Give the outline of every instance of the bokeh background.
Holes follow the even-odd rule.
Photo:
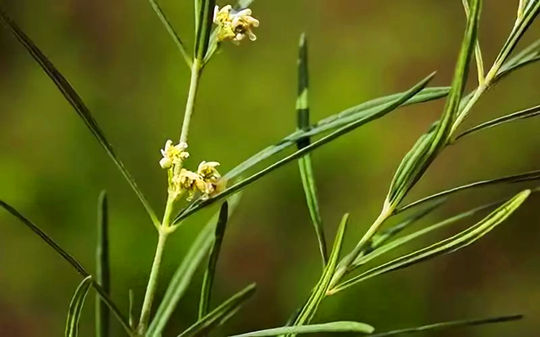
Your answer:
[[[295,128],[296,55],[298,35],[306,30],[310,43],[312,120],[317,120],[368,99],[406,89],[434,70],[439,72],[432,85],[448,85],[465,23],[460,0],[260,1],[251,6],[261,22],[257,42],[225,46],[206,69],[190,136],[191,165],[203,159],[221,161],[223,172],[263,147],[274,142]],[[156,240],[154,230],[127,184],[47,77],[5,29],[0,30],[0,197],[18,208],[93,270],[97,195],[106,188],[110,200],[113,297],[126,312],[129,287],[134,290],[137,308],[141,302]],[[79,91],[155,208],[165,202],[165,177],[157,162],[165,139],[178,137],[189,76],[187,67],[145,0],[15,0],[2,3]],[[534,336],[540,328],[540,254],[540,198],[534,195],[512,218],[475,245],[448,256],[373,279],[325,301],[316,320],[358,320],[368,322],[382,330],[453,319],[523,312],[527,317],[521,322],[433,334],[439,336]],[[216,335],[281,325],[308,294],[321,269],[315,239],[305,203],[297,166],[294,162],[247,188],[240,207],[230,222],[218,268],[214,305],[250,282],[258,282],[257,296]],[[312,154],[327,234],[331,239],[342,213],[351,212],[352,220],[346,243],[350,248],[378,213],[394,170],[419,135],[440,115],[443,100],[401,109],[321,148]],[[57,336],[62,334],[67,306],[80,277],[40,240],[6,212],[0,212],[0,336]],[[540,119],[530,119],[471,136],[444,152],[409,196],[409,200],[463,183],[540,168]],[[466,124],[470,125],[539,103],[540,67],[534,64],[512,74],[482,98]],[[518,1],[485,1],[480,35],[487,65],[493,60],[511,28]],[[419,223],[417,229],[461,211],[509,195],[535,183],[484,188],[456,195],[442,208]],[[215,210],[214,208],[198,215],[172,237],[166,251],[160,292],[182,258],[190,241]],[[166,335],[173,336],[195,320],[201,271],[174,316]],[[187,44],[191,46],[192,1],[160,1]],[[82,336],[92,336],[92,305],[87,306],[82,321]],[[520,47],[539,37],[540,27],[534,23]],[[407,249],[442,238],[440,234]],[[447,235],[473,220],[451,228]],[[124,335],[115,322],[115,335]]]

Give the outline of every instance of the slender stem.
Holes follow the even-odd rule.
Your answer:
[[[367,231],[351,252],[341,261],[334,274],[330,283],[329,287],[330,291],[334,286],[338,284],[342,277],[348,272],[350,267],[365,247],[369,241],[376,233],[382,224],[392,215],[393,211],[393,207],[388,203],[386,201],[380,214]]]
[[[477,87],[472,96],[466,104],[461,110],[452,126],[451,135],[454,135],[457,129],[461,124],[469,112],[479,99],[486,90],[491,86],[492,82],[500,68],[501,64],[495,63],[486,76],[483,82]],[[452,136],[452,142],[456,139]]]
[[[170,221],[174,208],[175,196],[173,195],[169,194],[166,205],[162,222],[158,230],[159,233],[157,246],[147,286],[140,317],[137,332],[142,336],[146,331],[150,318],[152,305],[157,287],[160,267],[167,237],[171,233],[170,228]]]
[[[140,335],[144,335],[146,331],[149,322],[152,304],[155,296],[155,291],[156,291],[159,272],[162,259],[163,252],[168,234],[162,231],[159,235],[154,259],[144,299],[138,326],[137,331]]]
[[[187,142],[187,141],[191,119],[194,110],[194,106],[197,93],[200,76],[202,72],[202,64],[200,59],[194,58],[191,68],[191,76],[190,85],[185,111],[181,134],[180,138],[180,142]]]

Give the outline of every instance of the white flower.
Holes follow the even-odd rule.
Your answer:
[[[173,144],[172,140],[167,140],[164,149],[161,150],[162,158],[159,163],[162,168],[167,169],[171,168],[174,165],[180,164],[189,157],[189,153],[186,150],[188,146],[184,141],[176,145],[171,145]]]
[[[248,8],[237,11],[234,10],[230,4],[221,8],[217,6],[215,7],[214,16],[214,22],[218,27],[218,36],[217,34],[218,41],[231,40],[236,43],[244,40],[246,36],[252,41],[255,41],[257,37],[253,32],[253,28],[259,27],[259,21],[251,16],[253,12]]]

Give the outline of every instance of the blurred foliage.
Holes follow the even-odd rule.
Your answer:
[[[194,163],[206,157],[219,160],[225,170],[295,128],[296,47],[299,34],[306,30],[310,40],[312,120],[318,119],[370,98],[402,90],[433,70],[439,70],[433,85],[449,84],[465,21],[460,1],[427,0],[377,1],[259,1],[252,8],[261,22],[257,42],[226,46],[209,66],[204,76],[191,132],[190,150]],[[49,80],[4,29],[0,31],[0,175],[1,197],[19,208],[92,270],[93,266],[97,196],[102,188],[110,192],[112,293],[116,301],[127,310],[128,294],[114,291],[133,287],[136,301],[140,306],[156,240],[153,228],[130,189]],[[8,11],[66,75],[81,94],[154,206],[164,204],[166,179],[159,165],[159,150],[166,139],[178,136],[190,72],[146,1],[16,0],[4,2]],[[486,239],[458,254],[369,281],[343,295],[336,295],[323,304],[318,319],[343,319],[367,321],[381,330],[450,319],[522,312],[527,318],[519,323],[459,331],[461,337],[505,335],[529,336],[540,327],[540,271],[537,250],[540,233],[539,196],[533,196],[519,212]],[[307,295],[318,276],[320,265],[317,245],[305,203],[297,165],[288,165],[248,189],[226,235],[216,278],[216,303],[251,281],[259,283],[257,295],[223,333],[281,325]],[[352,245],[379,210],[392,175],[403,154],[440,113],[442,101],[404,108],[313,153],[313,164],[318,180],[322,214],[331,238],[342,213],[352,212],[347,246]],[[79,281],[78,276],[47,247],[3,211],[0,216],[0,336],[58,336],[63,330],[68,301]],[[530,119],[475,135],[450,148],[434,164],[412,195],[417,197],[462,183],[540,168],[540,119]],[[470,125],[538,103],[540,66],[534,65],[511,75],[483,98],[466,123]],[[512,24],[517,1],[485,1],[480,36],[487,63],[494,58]],[[521,186],[505,186],[466,192],[452,198],[447,206],[424,219],[420,227],[461,210],[517,192]],[[185,252],[187,244],[212,212],[206,210],[172,237],[166,253],[160,290]],[[184,38],[192,31],[191,1],[162,0],[162,5]],[[192,286],[173,320],[171,335],[195,321],[199,287]],[[83,334],[90,332],[93,312],[87,308],[81,320]],[[540,36],[538,23],[530,29],[521,46]]]

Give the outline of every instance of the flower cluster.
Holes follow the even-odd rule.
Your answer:
[[[253,28],[259,27],[259,21],[251,16],[252,14],[252,10],[247,8],[239,11],[234,10],[230,4],[221,8],[217,6],[215,7],[214,18],[214,22],[218,27],[218,32],[217,37],[218,41],[231,40],[236,43],[244,40],[246,36],[252,41],[255,41],[257,37],[253,32]]]
[[[186,150],[188,144],[180,143],[174,146],[171,140],[167,140],[165,147],[161,151],[163,158],[159,161],[161,168],[168,169],[169,175],[169,192],[176,199],[185,193],[188,193],[188,200],[191,200],[196,194],[200,194],[202,199],[207,199],[223,190],[225,186],[225,181],[221,176],[217,169],[220,164],[217,162],[208,162],[204,161],[200,163],[196,172],[183,168],[183,162],[190,156]]]

